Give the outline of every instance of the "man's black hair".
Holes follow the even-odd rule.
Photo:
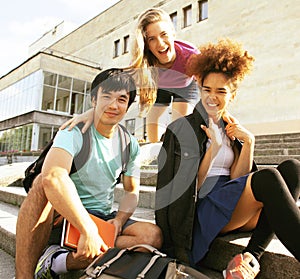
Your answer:
[[[133,102],[136,96],[136,87],[135,82],[133,78],[130,73],[128,73],[122,69],[116,68],[111,68],[106,70],[105,70],[98,74],[94,79],[91,86],[91,99],[97,99],[97,94],[100,86],[105,92],[115,91],[126,90],[129,94],[129,100],[127,110]]]

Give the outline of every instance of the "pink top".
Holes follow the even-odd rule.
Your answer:
[[[175,40],[174,45],[175,43],[176,58],[174,63],[171,68],[167,69],[161,68],[159,70],[159,75],[158,88],[181,88],[186,87],[192,82],[193,78],[186,75],[186,64],[189,57],[193,54],[197,54],[200,52],[197,48],[186,42]]]

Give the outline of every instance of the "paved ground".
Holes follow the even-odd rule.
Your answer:
[[[14,264],[14,258],[2,250],[0,248],[0,279],[13,279],[15,275]]]

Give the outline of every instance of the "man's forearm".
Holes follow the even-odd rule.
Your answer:
[[[89,217],[88,213],[85,208],[84,208],[77,192],[74,184],[70,178],[67,173],[62,173],[58,171],[47,176],[43,180],[44,188],[46,196],[53,206],[55,210],[70,221],[81,233],[85,233],[88,227],[93,226],[93,221]]]

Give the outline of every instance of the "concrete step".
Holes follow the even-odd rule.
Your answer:
[[[254,161],[255,159],[256,164],[261,165],[277,165],[284,161],[288,159],[294,158],[295,159],[300,160],[300,154],[296,155],[266,155],[254,156]]]
[[[16,225],[19,207],[23,201],[26,196],[24,189],[19,187],[0,187],[0,214],[1,218],[0,229],[0,255],[2,259],[0,262],[0,278],[14,278],[14,266],[15,244]],[[154,210],[152,209],[138,207],[133,215],[133,219],[144,221],[154,222]],[[220,272],[204,267],[201,271],[212,279],[219,279],[223,278]],[[77,279],[81,276],[82,272],[71,272],[67,274],[59,277],[62,279]],[[117,208],[118,204],[116,203],[113,207]]]
[[[19,208],[26,196],[24,189],[19,187],[0,187],[0,216],[1,220],[0,227],[0,248],[8,253],[13,256],[15,255],[15,244],[16,224]],[[146,220],[150,222],[154,222],[154,209],[148,208],[138,207],[134,213],[133,218],[137,220]],[[116,202],[114,205],[114,209],[117,209],[118,205]]]
[[[292,279],[300,278],[300,264],[286,249],[276,237],[271,242],[260,261],[260,272],[256,279],[285,279],[289,278]],[[221,271],[225,268],[229,260],[235,255],[242,252],[244,248],[247,244],[250,238],[250,233],[241,233],[237,234],[230,234],[226,236],[216,238],[211,246],[210,251],[204,259],[203,264],[209,269]]]
[[[0,229],[0,248],[12,256],[15,256],[15,227],[19,210],[19,206],[25,198],[26,194],[22,187],[1,187],[0,196],[1,200],[0,205],[0,214],[1,218]],[[241,234],[231,234],[217,238],[213,243],[210,251],[203,262],[203,272],[213,278],[218,279],[222,278],[221,272],[226,266],[228,262],[235,254],[240,253],[247,244],[250,237],[250,233],[245,233]],[[268,248],[261,261],[261,274],[256,278],[267,279],[300,278],[300,264],[281,243],[277,238],[274,238]],[[143,208],[139,207],[133,216],[138,220],[147,220],[154,223],[154,209],[148,208]],[[68,276],[61,277],[67,279],[74,278],[78,278],[75,272]],[[146,187],[145,191],[152,188]],[[114,207],[118,207],[116,203]]]
[[[274,147],[272,148],[267,148],[255,149],[254,152],[254,157],[259,156],[268,156],[272,155],[273,156],[282,155],[286,155],[292,157],[295,155],[300,155],[300,147],[296,148],[278,148]]]
[[[255,143],[255,150],[264,149],[271,149],[275,148],[284,149],[300,148],[300,138],[299,140],[292,142],[281,142],[263,143]]]
[[[262,155],[258,156],[258,155],[254,157],[255,161],[259,170],[265,168],[275,167],[281,162],[287,159],[295,158],[296,159],[300,160],[300,156],[298,155],[271,155],[265,156],[267,155]],[[157,178],[157,165],[151,165],[141,170],[141,181],[143,181],[144,185],[152,186],[154,187],[156,186]]]
[[[284,134],[279,134],[261,135],[257,135],[255,136],[256,142],[281,142],[285,141],[288,142],[299,141],[300,139],[300,133],[288,133]]]
[[[26,196],[25,190],[21,187],[0,187],[0,214],[1,218],[0,229],[0,247],[14,257],[15,251],[15,228],[19,207]],[[213,244],[213,248],[206,258],[203,263],[204,267],[204,273],[213,278],[219,279],[222,278],[221,273],[232,256],[240,252],[246,244],[251,234],[240,234],[238,235],[229,235],[225,237],[220,237],[215,240]],[[262,270],[261,274],[259,278],[300,278],[299,264],[290,254],[280,242],[275,238],[268,249],[261,262]],[[139,220],[147,220],[154,223],[155,186],[149,186],[149,184],[155,185],[156,182],[157,166],[147,166],[142,172],[142,180],[146,185],[141,186],[139,206],[133,216]],[[0,176],[0,185],[15,185],[20,183],[26,163],[19,163],[1,167]],[[115,195],[117,203],[123,195],[122,184],[116,186]],[[62,278],[78,278],[78,276],[72,274]],[[271,167],[267,164],[261,167]]]
[[[14,259],[15,258],[4,251],[5,250],[0,249],[0,259],[1,257],[0,266],[0,278],[5,279],[13,279],[15,275]]]
[[[257,139],[257,137],[255,137],[255,144],[259,145],[260,144],[282,144],[293,145],[298,143],[300,139],[300,138],[271,138],[273,137],[261,139]]]
[[[4,165],[0,165],[0,186],[18,186],[23,187],[22,184],[22,180],[24,177],[24,173],[26,169],[31,163],[32,162],[20,162],[16,163],[8,164]],[[153,186],[156,185],[156,175],[157,167],[156,165],[148,166],[145,165],[141,167],[141,174],[140,181],[141,185]]]
[[[0,201],[1,201],[14,205],[20,206],[26,196],[26,192],[23,187],[14,186],[10,186],[6,187],[2,186],[4,187],[0,187]],[[154,209],[155,203],[155,187],[153,186],[147,186],[141,185],[140,187],[139,200],[138,207],[149,209]],[[119,202],[122,197],[124,193],[124,192],[122,184],[118,184],[115,189],[115,202]]]

